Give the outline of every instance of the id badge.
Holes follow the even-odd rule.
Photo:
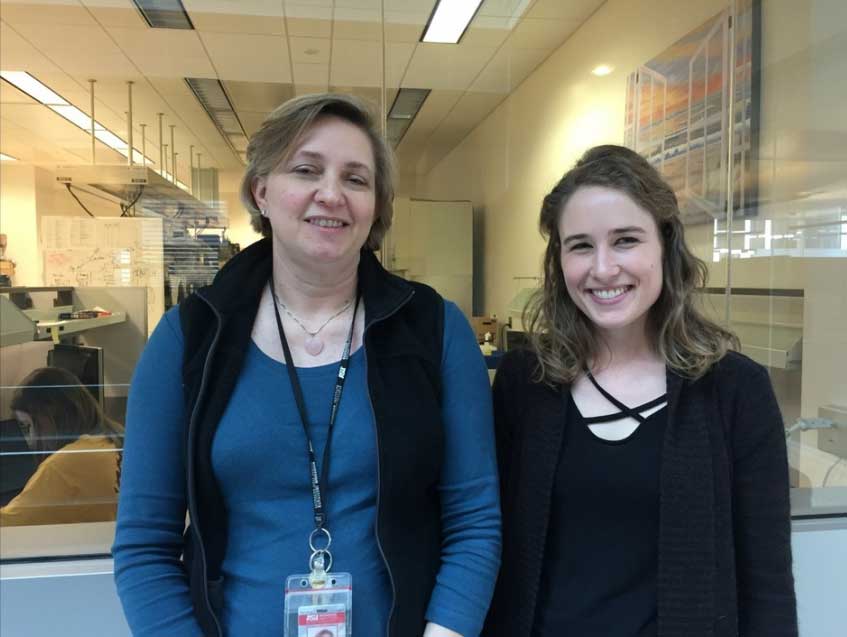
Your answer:
[[[284,603],[284,637],[352,637],[352,576],[348,573],[327,573],[325,582],[320,586],[315,585],[309,574],[293,575],[287,578]]]

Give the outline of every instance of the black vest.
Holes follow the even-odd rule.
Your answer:
[[[441,507],[438,490],[444,451],[444,438],[441,417],[440,376],[444,311],[442,298],[428,286],[403,280],[386,272],[371,252],[362,251],[357,279],[366,311],[364,340],[369,395],[376,423],[378,466],[376,535],[391,581],[393,600],[387,636],[392,637],[421,635],[425,625],[424,617],[441,559]],[[212,469],[211,448],[217,425],[226,407],[242,367],[262,291],[270,277],[272,258],[270,241],[265,239],[245,249],[220,271],[211,286],[203,288],[180,304],[180,318],[185,344],[183,376],[188,423],[186,436],[187,498],[191,523],[185,535],[184,561],[196,616],[206,636],[223,637],[219,617],[222,606],[223,579],[220,569],[226,549],[227,511]]]

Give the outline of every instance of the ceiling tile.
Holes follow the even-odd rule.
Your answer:
[[[242,124],[248,137],[253,135],[259,128],[269,113],[268,112],[260,113],[262,112],[237,111],[239,119]]]
[[[381,47],[379,43],[360,40],[335,40],[333,44],[332,66],[330,80],[331,85],[352,86],[378,86],[382,84]]]
[[[289,44],[291,51],[291,58],[294,63],[303,64],[328,64],[330,60],[330,40],[326,38],[296,37],[289,37]]]
[[[402,82],[403,87],[426,87],[459,90],[465,90],[480,72],[494,53],[495,49],[488,47],[470,47],[463,44],[456,46],[446,46],[438,44],[420,43],[417,47]]]
[[[235,81],[225,81],[224,85],[235,109],[240,112],[245,111],[265,113],[269,112],[287,100],[294,96],[293,88],[290,83],[270,83]]]
[[[511,31],[510,25],[511,21],[507,18],[478,16],[473,22],[470,27],[462,37],[461,44],[474,47],[499,47],[502,43],[509,35]]]
[[[294,83],[298,88],[303,85],[323,87],[318,90],[325,91],[329,81],[329,64],[311,64],[293,63]]]
[[[90,26],[73,25],[69,26],[53,25],[40,25],[27,23],[18,25],[18,32],[49,58],[66,72],[76,74],[80,73],[92,75],[93,77],[134,75],[138,72],[100,25]]]
[[[542,62],[550,55],[553,49],[520,49],[512,47],[508,43],[500,49],[470,87],[470,91],[503,94],[510,93]]]
[[[289,36],[331,38],[332,16],[332,6],[321,6],[317,4],[285,4],[286,24]]]
[[[87,10],[76,2],[47,3],[42,1],[38,2],[4,2],[0,6],[0,19],[14,26],[22,24],[27,24],[61,26],[96,26],[97,23]]]
[[[345,9],[349,8],[361,10],[379,11],[381,7],[381,0],[335,0],[336,14],[340,8]]]
[[[25,70],[32,73],[53,72],[58,71],[58,67],[11,27],[4,22],[0,22],[0,59],[4,70]]]
[[[526,17],[542,19],[551,19],[574,20],[583,22],[606,0],[537,0],[531,9],[527,12]]]
[[[417,44],[418,43],[395,42],[387,43],[386,52],[386,86],[389,88],[398,88],[407,69]],[[425,87],[414,87],[417,88],[427,88]]]
[[[115,27],[106,28],[133,63],[146,75],[168,77],[215,77],[214,70],[196,31],[165,29],[136,29]]]
[[[521,16],[529,5],[531,4],[532,0],[484,0],[477,14],[477,17],[495,16],[516,17]],[[571,0],[557,0],[564,3]]]
[[[291,82],[291,72],[285,39],[279,36],[267,35],[227,33],[199,33],[220,80],[237,80],[261,82]]]
[[[79,0],[101,26],[109,26],[135,28],[147,28],[148,26],[141,14],[130,0]]]
[[[336,7],[334,14],[333,33],[333,38],[382,41],[382,26],[379,10]]]
[[[308,94],[319,93],[328,91],[328,86],[325,82],[324,84],[301,84],[295,85],[295,95],[298,96]]]
[[[570,20],[544,19],[525,18],[517,25],[510,38],[510,43],[516,48],[539,49],[552,49],[557,48],[580,26],[581,22]]]
[[[429,12],[404,12],[390,11],[386,8],[385,15],[386,40],[390,42],[419,42],[422,36],[424,28],[427,23],[429,16]]]

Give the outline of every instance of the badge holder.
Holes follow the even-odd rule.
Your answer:
[[[310,573],[290,575],[286,581],[284,605],[285,618],[284,625],[284,637],[352,637],[352,576],[348,573],[331,573],[332,556],[329,550],[332,535],[324,528],[317,528],[310,534],[309,543],[311,554],[309,561]],[[315,547],[315,540],[320,533],[326,537],[326,546],[322,548]]]

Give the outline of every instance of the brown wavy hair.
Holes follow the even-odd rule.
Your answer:
[[[396,171],[393,152],[380,132],[378,121],[372,110],[363,100],[350,95],[331,93],[320,93],[300,96],[286,101],[271,112],[251,138],[246,151],[247,167],[240,186],[240,199],[250,214],[252,227],[266,238],[271,236],[271,223],[261,213],[253,195],[252,188],[256,179],[266,177],[275,171],[295,150],[312,125],[321,117],[334,116],[353,124],[368,137],[373,151],[375,166],[375,209],[374,220],[364,247],[373,251],[378,250],[385,235],[392,224],[395,175]]]
[[[82,435],[102,436],[108,438],[117,449],[122,448],[123,426],[108,418],[92,395],[74,374],[61,368],[46,367],[34,370],[20,384],[13,395],[10,405],[11,409],[29,414],[33,422],[35,451],[40,453],[36,456],[39,463],[47,458],[50,454],[75,441]]]
[[[576,379],[602,345],[591,322],[574,303],[567,291],[561,266],[561,246],[558,228],[560,217],[571,196],[582,186],[596,186],[610,188],[624,193],[651,215],[657,226],[662,245],[663,280],[661,293],[648,314],[648,331],[654,347],[670,369],[687,378],[699,378],[730,349],[739,349],[739,341],[734,334],[706,318],[698,307],[696,288],[706,285],[707,271],[705,263],[694,255],[686,244],[677,199],[673,191],[651,164],[636,152],[622,146],[602,145],[588,150],[545,197],[541,208],[539,228],[547,243],[544,259],[543,284],[528,303],[523,319],[538,360],[537,381],[550,384],[571,383]]]

